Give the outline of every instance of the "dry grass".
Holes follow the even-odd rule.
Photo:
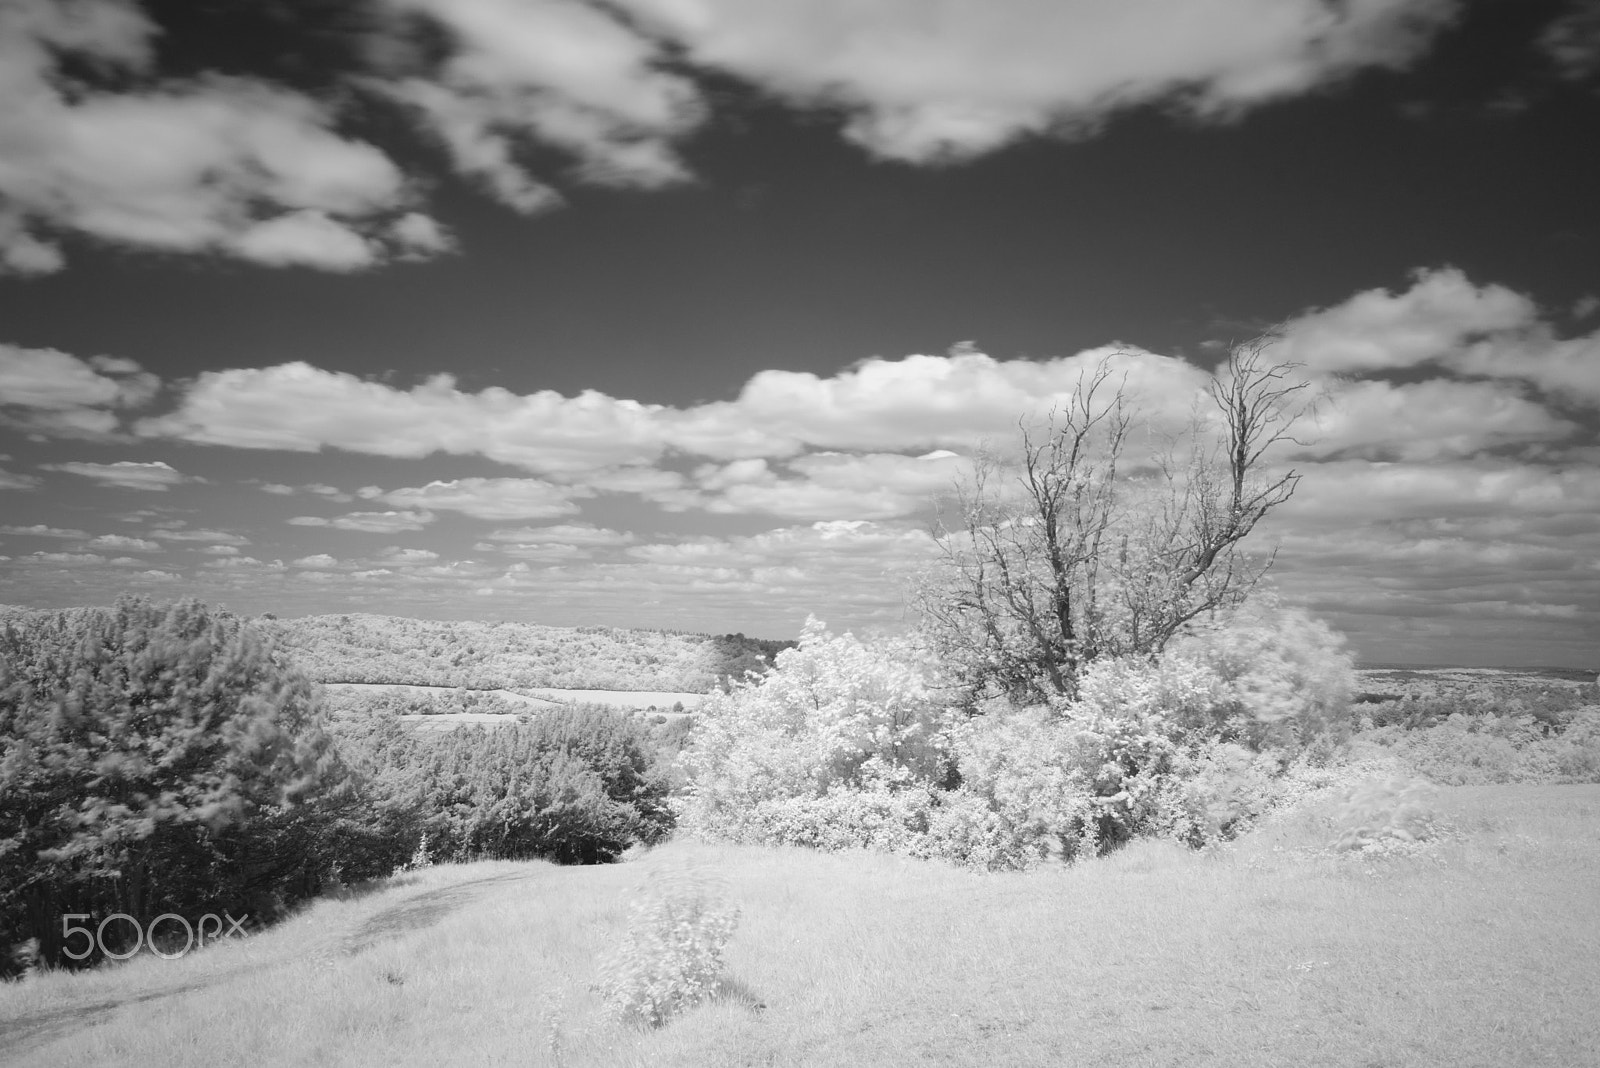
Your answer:
[[[1273,824],[1232,848],[1208,855],[1142,842],[1105,861],[1025,875],[979,875],[895,857],[675,843],[623,865],[587,869],[501,864],[430,870],[381,895],[317,905],[304,918],[254,940],[170,963],[152,959],[87,977],[54,976],[0,989],[0,1058],[28,1064],[649,1065],[1066,1065],[1591,1066],[1600,1062],[1600,929],[1593,906],[1600,869],[1600,786],[1444,789],[1438,803],[1461,833],[1417,854],[1383,859],[1312,851],[1328,843],[1337,813],[1325,804]],[[744,916],[728,949],[726,994],[653,1031],[612,1022],[592,989],[598,961],[622,939],[633,895],[657,873],[688,863],[715,867]],[[48,1044],[15,1046],[6,1032],[20,1017],[121,1000]]]

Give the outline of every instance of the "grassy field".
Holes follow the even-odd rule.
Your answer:
[[[1143,841],[1106,860],[1023,875],[981,875],[894,857],[673,843],[623,864],[582,869],[505,862],[430,869],[399,877],[370,894],[323,902],[271,932],[168,963],[151,957],[85,976],[51,975],[0,987],[0,1062],[17,1064],[218,1065],[966,1065],[1467,1066],[1600,1065],[1600,786],[1496,786],[1443,790],[1439,805],[1460,833],[1419,855],[1368,860],[1316,852],[1328,838],[1327,810],[1313,805],[1210,855]],[[654,879],[687,866],[715,873],[744,914],[728,951],[729,994],[652,1031],[609,1021],[591,987],[599,959],[623,937],[630,899]]]

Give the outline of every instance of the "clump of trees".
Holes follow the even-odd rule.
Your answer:
[[[649,724],[606,708],[565,708],[521,717],[507,725],[421,733],[407,730],[394,718],[352,719],[341,724],[340,749],[360,776],[392,857],[425,855],[431,860],[548,858],[565,863],[601,863],[614,860],[631,845],[657,843],[672,829],[674,818],[668,806],[671,773]]]
[[[37,937],[43,961],[61,964],[62,914],[125,914],[146,920],[164,911],[196,916],[226,907],[260,915],[319,888],[326,868],[322,831],[352,799],[349,777],[321,723],[312,684],[275,655],[250,627],[192,601],[169,606],[128,598],[110,609],[86,609],[12,619],[0,636],[0,943]]]
[[[678,803],[682,827],[705,836],[826,848],[866,847],[1002,870],[1107,851],[1139,835],[1156,835],[1199,846],[1234,837],[1265,812],[1337,777],[1336,764],[1398,760],[1439,782],[1592,781],[1600,777],[1600,713],[1591,692],[1510,702],[1477,716],[1435,701],[1368,707],[1371,719],[1353,719],[1354,666],[1341,637],[1303,611],[1282,607],[1262,584],[1273,555],[1246,549],[1264,519],[1292,497],[1300,476],[1275,458],[1307,410],[1307,388],[1292,366],[1270,362],[1268,338],[1242,347],[1215,373],[1182,429],[1170,434],[1139,423],[1130,395],[1105,364],[1094,370],[1042,428],[1024,428],[1017,451],[981,461],[935,532],[943,555],[917,588],[922,626],[910,637],[864,641],[809,620],[798,648],[780,653],[773,669],[707,702],[680,759],[690,779]]]
[[[63,915],[128,915],[142,926],[166,912],[190,919],[225,911],[262,923],[331,886],[390,873],[426,843],[429,854],[442,858],[545,856],[572,863],[611,860],[631,843],[656,841],[670,826],[667,773],[649,725],[594,708],[553,713],[493,731],[473,730],[427,739],[408,734],[392,716],[355,720],[334,731],[321,707],[318,689],[257,625],[192,601],[166,605],[130,597],[112,608],[15,614],[0,631],[0,962],[18,945],[36,938],[38,959],[52,967],[91,964],[99,951],[78,962],[63,953]],[[129,924],[106,927],[107,949],[119,953],[134,936]]]
[[[1270,465],[1273,449],[1289,441],[1306,407],[1306,386],[1291,366],[1270,362],[1267,338],[1239,348],[1215,374],[1182,432],[1163,436],[1139,424],[1131,395],[1102,363],[1041,428],[1024,428],[1016,454],[982,460],[935,534],[944,554],[917,591],[923,624],[915,638],[867,644],[810,622],[797,649],[779,654],[774,670],[709,703],[682,759],[693,777],[680,807],[685,824],[701,833],[750,840],[883,848],[992,867],[1013,867],[1113,846],[1137,834],[1160,833],[1198,844],[1234,833],[1269,803],[1289,762],[1315,759],[1317,739],[1336,737],[1346,724],[1354,670],[1338,636],[1304,615],[1253,597],[1272,557],[1246,554],[1244,543],[1269,513],[1292,497],[1299,475]]]

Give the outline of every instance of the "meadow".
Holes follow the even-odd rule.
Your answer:
[[[1600,875],[1600,785],[1499,785],[1444,788],[1435,800],[1440,837],[1410,849],[1338,853],[1327,848],[1338,829],[1334,797],[1314,794],[1233,841],[1199,852],[1156,840],[1136,841],[1105,858],[992,875],[886,854],[673,841],[608,866],[562,867],[540,861],[431,866],[316,902],[274,929],[168,962],[143,955],[127,964],[0,985],[0,1064],[217,1065],[1069,1065],[1586,1066],[1600,1061],[1600,928],[1592,921]],[[601,960],[622,942],[631,901],[693,873],[741,909],[719,996],[655,1028],[615,1021],[593,989]]]

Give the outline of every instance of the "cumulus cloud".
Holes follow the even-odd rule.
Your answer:
[[[394,566],[413,566],[434,563],[440,559],[439,553],[424,549],[390,546],[381,552],[375,559],[379,562]]]
[[[208,529],[184,529],[178,528],[155,530],[151,536],[159,540],[198,543],[208,545],[233,546],[250,544],[250,539],[237,533]]]
[[[1513,444],[1559,440],[1579,430],[1578,425],[1523,397],[1517,387],[1497,382],[1434,380],[1399,384],[1375,380],[1348,383],[1330,393],[1317,415],[1314,441],[1299,453],[1320,458],[1336,457],[1423,461],[1469,457],[1489,449]]]
[[[606,466],[650,461],[661,453],[660,433],[650,424],[651,407],[588,390],[572,399],[550,390],[521,396],[497,387],[473,394],[456,389],[454,377],[440,374],[407,391],[299,362],[260,369],[235,369],[202,373],[172,414],[142,421],[137,432],[147,436],[175,437],[198,443],[311,452],[327,447],[394,457],[419,457],[439,452],[475,454],[545,472],[583,471]]]
[[[0,94],[8,102],[0,117],[0,142],[11,146],[0,172],[0,263],[17,273],[44,273],[61,268],[64,259],[53,234],[68,231],[120,245],[169,251],[209,251],[274,266],[293,265],[339,270],[370,266],[392,256],[425,254],[430,240],[416,223],[405,224],[411,198],[397,165],[372,144],[340,136],[328,108],[305,96],[256,81],[208,74],[188,81],[160,81],[154,69],[154,25],[131,0],[14,0],[0,9]],[[103,90],[77,76],[92,69],[132,88]]]
[[[131,360],[100,355],[86,360],[52,349],[36,349],[0,344],[0,423],[31,432],[97,439],[114,436],[120,425],[117,411],[147,404],[159,390],[159,380]]]
[[[664,50],[605,9],[573,0],[548,0],[534,5],[511,0],[386,0],[392,8],[432,22],[449,40],[449,54],[435,70],[389,82],[385,90],[410,106],[445,145],[456,168],[511,208],[530,214],[560,203],[560,195],[517,162],[519,148],[531,141],[564,150],[576,160],[578,177],[601,184],[652,187],[681,180],[688,176],[671,143],[699,123],[705,111],[693,83],[666,69]]]
[[[1483,377],[1521,380],[1570,402],[1600,408],[1600,332],[1562,340],[1531,298],[1496,284],[1475,285],[1459,269],[1417,270],[1410,287],[1399,294],[1383,289],[1365,290],[1330,308],[1313,310],[1288,322],[1274,356],[1301,362],[1316,373],[1361,373],[1427,368]]]
[[[401,510],[380,512],[353,512],[331,519],[313,516],[297,516],[286,520],[290,525],[324,527],[341,530],[372,533],[393,533],[423,529],[436,518],[429,512]]]
[[[130,552],[155,552],[164,549],[159,543],[147,539],[113,534],[98,536],[88,543],[90,548],[97,549]]]
[[[885,519],[905,516],[928,508],[936,495],[949,491],[960,477],[971,471],[970,463],[955,454],[942,450],[919,457],[887,453],[849,454],[837,452],[819,452],[797,457],[775,468],[762,458],[703,465],[694,472],[695,489],[653,494],[651,498],[673,511],[699,509],[719,514],[758,513],[794,519]]]
[[[292,561],[292,566],[305,569],[318,570],[326,570],[338,567],[340,563],[336,558],[328,554],[316,554]]]
[[[878,156],[920,162],[975,156],[1032,133],[1088,134],[1119,109],[1165,103],[1204,119],[1225,118],[1274,100],[1301,94],[1369,68],[1403,68],[1415,59],[1456,12],[1456,0],[1175,0],[950,0],[932,5],[921,0],[618,0],[621,7],[681,46],[691,61],[747,80],[798,105],[842,108],[848,115],[845,135]]]
[[[1082,376],[1104,363],[1151,417],[1184,417],[1208,380],[1206,373],[1185,361],[1132,348],[1107,347],[1047,360],[999,360],[978,352],[868,360],[832,376],[767,369],[750,378],[736,399],[677,410],[587,391],[570,398],[549,390],[521,396],[495,386],[476,393],[458,390],[451,375],[438,375],[407,391],[301,363],[202,373],[173,413],[140,421],[139,434],[238,447],[314,451],[326,447],[394,457],[421,457],[437,452],[476,454],[608,492],[666,492],[683,484],[677,473],[642,467],[671,452],[725,460],[791,456],[809,449],[893,450],[973,447],[989,438],[1010,439],[1020,418],[1037,420],[1066,403]]]
[[[88,533],[77,529],[52,527],[44,524],[34,524],[29,526],[11,525],[0,526],[0,534],[12,536],[46,537],[68,539],[81,539],[89,537]]]
[[[1558,74],[1566,80],[1577,82],[1586,80],[1600,71],[1600,5],[1591,0],[1570,0],[1567,10],[1548,25],[1540,35],[1539,46]]]
[[[182,474],[164,462],[117,461],[110,463],[73,462],[43,465],[47,469],[60,471],[92,479],[105,485],[128,489],[166,492],[172,485],[201,480]]]
[[[0,490],[14,489],[19,490],[29,490],[37,487],[41,480],[34,476],[12,472],[0,468]]]
[[[596,526],[588,523],[575,523],[532,527],[497,529],[484,537],[489,541],[531,545],[559,544],[588,547],[615,547],[634,543],[639,539],[634,534]]]
[[[73,566],[103,564],[107,562],[106,557],[93,553],[49,552],[40,551],[31,554],[31,558],[38,561]]]
[[[1321,463],[1281,511],[1282,517],[1340,524],[1419,517],[1449,517],[1506,514],[1525,516],[1600,511],[1600,471],[1588,468],[1552,468],[1506,460],[1483,458],[1422,464],[1355,460]]]
[[[495,520],[553,518],[576,514],[580,510],[571,498],[589,496],[590,492],[581,487],[563,486],[537,479],[497,478],[467,478],[451,481],[434,481],[423,486],[402,488],[384,493],[381,500],[405,508],[456,511],[477,518]]]

